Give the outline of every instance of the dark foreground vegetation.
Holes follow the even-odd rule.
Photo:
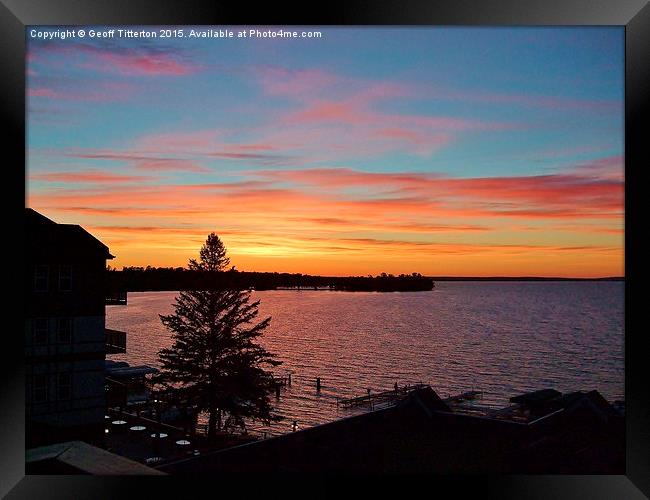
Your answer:
[[[325,289],[348,291],[379,291],[383,292],[406,291],[428,291],[434,288],[434,280],[416,273],[396,276],[383,273],[379,276],[339,277],[316,276],[300,274],[280,273],[242,272],[234,270],[222,272],[197,271],[181,268],[125,267],[121,271],[109,270],[108,275],[109,291],[165,291],[202,290],[217,287],[227,289],[239,289],[272,290],[280,288]]]

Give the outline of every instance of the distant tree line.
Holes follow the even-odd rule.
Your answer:
[[[359,276],[337,277],[317,276],[298,273],[244,272],[237,271],[234,267],[227,271],[209,271],[191,270],[181,267],[148,267],[123,267],[121,271],[108,268],[108,279],[109,291],[152,291],[203,290],[218,287],[225,289],[239,289],[272,290],[280,288],[319,289],[324,288],[343,291],[379,291],[383,292],[406,291],[428,291],[434,288],[433,278],[425,277],[418,273],[394,275],[385,273],[375,276]]]

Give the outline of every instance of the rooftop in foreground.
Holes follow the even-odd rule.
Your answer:
[[[71,441],[27,450],[26,455],[26,474],[79,474],[102,475],[164,475],[163,473],[147,466],[113,453],[80,441]]]
[[[518,474],[623,474],[625,469],[624,402],[610,404],[597,391],[562,393],[547,388],[511,398],[512,405],[499,409],[481,405],[479,392],[474,390],[442,400],[430,386],[422,385],[385,405],[386,394],[381,396],[381,408],[325,424],[266,439],[254,441],[223,435],[219,441],[209,442],[195,434],[188,434],[182,429],[125,412],[112,410],[107,417],[107,451],[81,442],[68,442],[27,451],[26,471],[31,474],[86,474],[109,475],[165,473],[195,475],[218,474],[333,473]]]
[[[440,473],[589,474],[623,474],[625,450],[623,413],[607,402],[597,391],[562,394],[548,391],[531,398],[537,403],[540,398],[545,402],[530,406],[526,397],[523,403],[506,408],[502,414],[480,414],[464,411],[456,401],[442,400],[429,386],[412,391],[406,398],[393,406],[284,435],[162,465],[157,468],[169,474],[262,473]]]

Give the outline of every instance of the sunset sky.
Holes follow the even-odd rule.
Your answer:
[[[74,39],[45,41],[28,37],[27,84],[27,205],[59,223],[78,223],[109,246],[115,266],[185,266],[213,230],[223,239],[233,264],[239,270],[341,275],[419,272],[426,275],[599,277],[624,275],[624,181],[623,170],[624,28],[315,28],[324,34],[319,39]]]

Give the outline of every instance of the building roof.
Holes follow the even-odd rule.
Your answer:
[[[106,364],[105,369],[107,375],[113,378],[127,378],[143,376],[149,374],[158,373],[159,369],[147,365],[129,366],[131,365],[123,366],[113,366]]]
[[[436,411],[450,412],[451,410],[449,406],[441,399],[433,389],[429,387],[425,387],[411,392],[400,404],[402,406],[406,405],[417,404],[422,411],[429,417]]]
[[[525,426],[505,421],[483,419],[453,414],[430,387],[412,393],[402,404],[346,418],[298,431],[162,465],[159,469],[170,474],[305,472],[401,473],[408,472],[446,473],[459,472],[459,467],[466,466],[465,471],[499,472],[497,458],[503,451],[501,441],[510,441],[513,435],[524,431]]]
[[[558,404],[570,413],[575,412],[575,413],[587,411],[596,416],[604,420],[622,417],[622,413],[607,401],[598,391],[593,390],[588,392],[579,391],[567,394],[557,399]]]
[[[93,251],[101,255],[106,259],[112,259],[115,257],[110,254],[108,247],[98,239],[78,225],[72,224],[60,224],[55,222],[36,211],[30,208],[25,208],[25,221],[27,240],[29,246],[30,244],[39,248],[50,248],[54,246],[58,248],[72,249],[77,250],[82,248],[84,252]]]
[[[105,362],[105,367],[107,370],[112,369],[121,368],[130,366],[128,362],[122,361],[116,361],[108,359],[106,359]]]
[[[31,474],[50,474],[55,473],[105,475],[164,475],[164,473],[152,468],[81,441],[70,441],[26,450],[26,473]]]
[[[540,473],[623,473],[624,437],[618,426],[594,417],[600,413],[601,397],[595,392],[589,397],[579,398],[594,404],[582,404],[579,412],[572,412],[571,418],[564,418],[568,411],[552,412],[546,420],[535,425],[446,411],[434,391],[429,388],[410,396],[401,404],[282,435],[161,465],[157,469],[170,474],[200,475],[204,474],[312,473]],[[590,446],[590,457],[585,458],[580,452]]]

